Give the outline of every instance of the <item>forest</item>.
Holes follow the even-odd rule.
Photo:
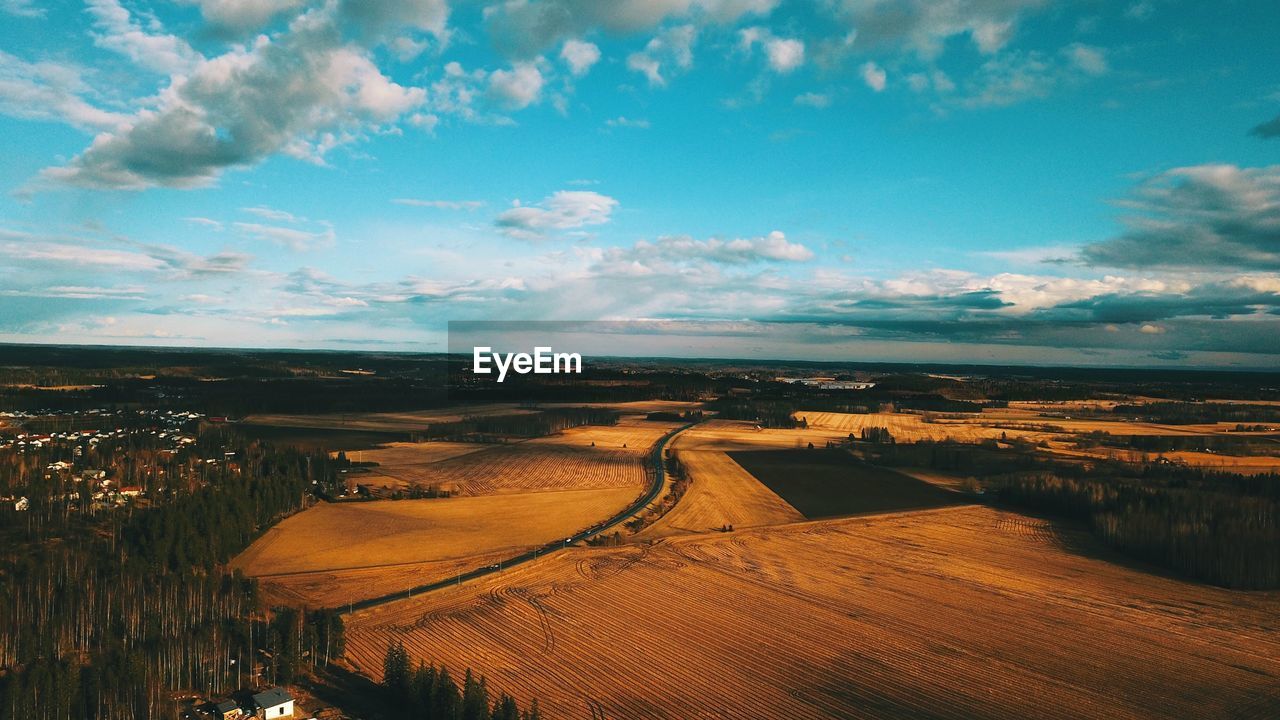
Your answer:
[[[174,716],[173,691],[190,689],[223,693],[248,685],[287,683],[311,665],[323,665],[343,652],[343,627],[336,613],[263,609],[254,581],[226,573],[223,563],[255,538],[265,527],[306,505],[311,485],[334,483],[334,468],[327,455],[266,447],[248,442],[231,451],[239,460],[183,488],[168,489],[151,500],[95,513],[51,511],[69,503],[51,495],[32,494],[31,512],[0,511],[0,598],[0,719],[127,720]]]

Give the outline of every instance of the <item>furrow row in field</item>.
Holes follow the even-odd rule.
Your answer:
[[[1239,595],[1153,576],[1066,548],[1088,540],[987,508],[971,507],[774,527],[738,533],[667,540],[649,548],[576,550],[455,591],[358,613],[350,621],[350,656],[358,667],[376,675],[387,643],[400,637],[415,657],[483,671],[494,686],[524,698],[537,697],[550,718],[582,717],[593,707],[611,717],[867,716],[872,717],[1174,717],[1226,715],[1246,707],[1262,712],[1280,707],[1280,639],[1263,631],[1280,606],[1276,594]]]

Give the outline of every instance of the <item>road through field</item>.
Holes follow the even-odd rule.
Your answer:
[[[664,485],[663,451],[670,440],[690,426],[684,425],[668,431],[654,445],[649,457],[651,481],[646,492],[620,512],[593,526],[567,537],[563,541],[557,540],[540,547],[458,575],[454,578],[422,584],[411,588],[348,604],[346,609],[348,613],[391,603],[446,588],[460,586],[465,582],[499,573],[563,549],[607,531],[630,518],[654,501]]]

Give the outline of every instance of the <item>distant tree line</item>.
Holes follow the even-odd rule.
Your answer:
[[[807,427],[807,420],[797,419],[794,415],[799,406],[790,401],[729,396],[718,399],[709,404],[709,408],[716,412],[718,418],[751,421],[767,428],[786,428]]]
[[[545,436],[571,428],[586,425],[616,425],[619,412],[606,408],[582,407],[578,408],[556,408],[517,414],[472,417],[452,422],[430,424],[423,434],[423,440],[496,440],[511,437],[529,438]]]
[[[1280,422],[1280,406],[1256,404],[1208,402],[1156,402],[1143,404],[1117,404],[1113,410],[1114,414],[1129,417],[1137,417],[1165,424],[1192,424],[1226,422]]]
[[[1275,455],[1280,447],[1272,438],[1246,435],[1116,435],[1103,431],[1091,431],[1073,436],[1071,440],[1076,446],[1084,448],[1101,447],[1119,448],[1151,453],[1186,451],[1207,452],[1238,456],[1261,455]]]
[[[410,720],[540,720],[541,715],[535,698],[527,709],[521,710],[515,700],[504,692],[491,701],[485,677],[475,677],[470,667],[466,671],[460,688],[446,667],[432,664],[420,664],[413,666],[402,644],[397,642],[388,647],[383,664],[383,687],[388,705],[396,708],[397,716]]]
[[[1051,473],[1037,472],[989,480],[1003,502],[1084,521],[1106,543],[1131,555],[1212,584],[1241,589],[1280,589],[1280,504],[1276,498],[1241,492],[1241,486],[1233,486],[1226,475],[1204,474],[1204,481],[1191,486],[1176,486],[1165,482],[1104,476],[1067,477]],[[1280,480],[1275,474],[1268,479],[1270,496]]]

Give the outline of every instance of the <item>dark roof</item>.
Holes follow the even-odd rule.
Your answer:
[[[215,704],[215,709],[220,713],[226,713],[239,708],[237,704],[234,700],[229,699],[220,701]]]
[[[292,700],[292,698],[288,691],[279,687],[274,687],[252,696],[253,702],[259,707],[267,708],[274,707]]]

